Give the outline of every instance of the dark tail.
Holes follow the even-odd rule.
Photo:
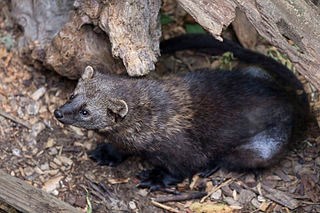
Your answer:
[[[307,95],[305,92],[302,84],[293,73],[288,68],[271,58],[262,54],[246,49],[235,43],[231,41],[225,40],[221,42],[217,40],[213,37],[207,34],[187,34],[163,41],[160,45],[161,53],[165,54],[167,53],[171,53],[182,50],[197,50],[204,51],[212,55],[220,55],[226,52],[232,52],[234,56],[243,62],[258,66],[264,70],[275,79],[275,81],[291,95],[297,97],[294,99],[298,100],[298,104],[300,109],[305,116],[309,111],[309,105]]]
[[[308,121],[315,120],[311,115],[309,105],[308,98],[302,84],[293,73],[288,68],[271,58],[259,53],[246,49],[231,41],[225,40],[221,42],[209,35],[205,34],[187,34],[177,37],[161,42],[160,46],[161,52],[164,54],[182,50],[195,50],[208,53],[212,55],[220,55],[226,52],[232,52],[234,56],[241,61],[250,64],[255,65],[261,68],[271,75],[280,88],[284,89],[286,96],[285,98],[290,100],[294,108],[293,140],[298,143],[303,137],[304,139]]]

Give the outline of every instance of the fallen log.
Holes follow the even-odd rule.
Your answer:
[[[8,204],[18,210],[22,212],[31,213],[45,213],[43,212],[51,213],[55,213],[59,212],[64,213],[76,213],[83,212],[79,209],[77,209],[53,196],[41,190],[36,188],[21,180],[17,178],[10,176],[0,169],[0,201]]]

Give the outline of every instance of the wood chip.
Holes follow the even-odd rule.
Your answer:
[[[271,203],[272,202],[265,202],[267,201],[263,202],[262,203],[259,207],[259,211],[260,210],[264,212],[268,209]]]
[[[137,209],[137,206],[135,202],[134,201],[130,201],[128,205],[129,205],[129,208],[133,210]]]
[[[48,174],[54,176],[52,175],[57,175],[59,173],[59,169],[54,169],[52,170],[48,170],[43,172],[46,174]]]
[[[24,167],[24,173],[26,176],[30,176],[34,173],[34,169],[30,167],[26,167],[25,169]]]
[[[46,146],[45,144],[45,148],[49,148],[53,147],[56,143],[54,139],[53,138],[49,138],[47,141]]]
[[[131,178],[108,178],[108,182],[111,184],[119,184],[128,183],[130,179]]]
[[[36,101],[40,99],[45,93],[46,92],[46,88],[45,87],[41,87],[35,91],[31,96],[32,99]]]
[[[239,197],[238,201],[242,204],[246,204],[250,202],[251,202],[251,201],[255,196],[256,198],[256,194],[253,192],[249,190],[244,189],[240,191]]]
[[[62,163],[56,156],[53,160],[53,161],[56,165],[61,166],[62,164]]]
[[[270,175],[266,177],[266,180],[274,181],[278,181],[282,179],[278,176],[276,175]]]
[[[258,209],[260,208],[261,204],[258,200],[257,198],[253,198],[251,202],[252,205]]]
[[[220,189],[216,190],[218,191],[212,193],[210,198],[213,200],[219,200],[221,198],[222,194],[222,190]]]
[[[276,189],[271,188],[265,185],[261,185],[265,193],[263,193],[264,196],[273,201],[283,206],[287,207],[292,210],[293,209],[297,208],[299,205],[299,201],[291,197],[286,193]]]
[[[190,205],[190,208],[192,212],[201,213],[231,213],[235,211],[232,208],[225,204],[219,203],[213,203],[209,202],[203,203],[195,202]]]
[[[49,180],[43,185],[42,189],[47,192],[50,193],[52,192],[60,186],[59,182],[63,179],[63,176],[60,176],[53,178]]]
[[[201,192],[197,191],[195,192],[189,192],[183,193],[176,195],[171,195],[161,196],[154,199],[154,201],[161,203],[168,202],[176,202],[190,200],[197,199],[201,198],[207,194],[206,192]]]
[[[49,170],[49,165],[46,161],[46,163],[40,165],[40,169],[43,171],[44,170]]]
[[[230,205],[228,206],[241,206],[241,204],[237,201],[235,200],[231,197],[226,197],[225,196],[224,201]]]
[[[239,174],[237,177],[228,179],[219,185],[213,188],[206,196],[202,198],[200,202],[204,202],[207,198],[211,196],[212,192],[213,193],[222,187],[227,185],[229,184],[236,179],[242,176],[244,174]]]
[[[32,125],[32,136],[37,137],[46,127],[44,123],[40,122],[37,122],[39,123],[34,123],[36,124]]]
[[[290,177],[285,173],[284,172],[284,171],[279,169],[275,171],[275,175],[276,174],[283,180],[287,182],[291,181]]]
[[[84,134],[82,130],[80,128],[72,126],[69,126],[69,128],[73,130],[78,136],[84,136]]]
[[[189,186],[190,189],[193,190],[196,184],[199,179],[199,176],[198,175],[194,175],[192,179],[192,181],[190,185]]]
[[[7,57],[4,63],[4,66],[7,68],[13,56],[13,52],[10,52]]]
[[[63,164],[69,166],[73,164],[73,162],[70,158],[63,156],[57,156],[57,159]]]
[[[35,167],[34,170],[36,173],[41,175],[45,173],[38,167]]]

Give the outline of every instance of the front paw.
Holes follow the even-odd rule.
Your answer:
[[[145,170],[141,172],[137,175],[137,177],[140,181],[140,182],[137,186],[140,188],[147,188],[151,190],[149,191],[154,191],[174,185],[183,181],[183,178],[178,176],[173,175],[167,171],[163,169],[159,168],[155,168],[150,170]]]
[[[128,156],[128,155],[121,152],[115,148],[115,147],[108,143],[101,143],[103,144],[98,144],[96,148],[95,149],[88,152],[88,154],[89,158],[96,162],[100,165],[105,165],[114,167],[115,166],[116,166],[125,160]]]

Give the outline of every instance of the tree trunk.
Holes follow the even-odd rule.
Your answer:
[[[157,60],[157,57],[160,55],[159,42],[161,36],[161,32],[159,20],[159,13],[161,5],[161,0],[130,0],[124,1],[114,0],[110,0],[103,8],[100,15],[100,22],[99,26],[108,34],[112,45],[112,52],[114,56],[122,58],[128,74],[132,76],[139,76],[148,74],[150,71],[156,69],[154,64]]]
[[[159,17],[159,13],[161,4],[161,0],[128,0],[124,1],[112,0],[108,1],[90,0],[75,0],[72,6],[68,0],[57,1],[43,0],[45,1],[33,0],[25,0],[22,5],[19,0],[12,0],[12,15],[24,29],[24,35],[20,40],[19,46],[21,55],[26,58],[27,62],[35,64],[40,63],[64,76],[72,79],[79,78],[86,65],[90,65],[101,71],[120,74],[126,71],[132,76],[139,76],[148,74],[150,71],[155,69],[155,63],[160,54],[159,47],[159,43],[161,32]],[[115,59],[118,57],[123,60]]]

